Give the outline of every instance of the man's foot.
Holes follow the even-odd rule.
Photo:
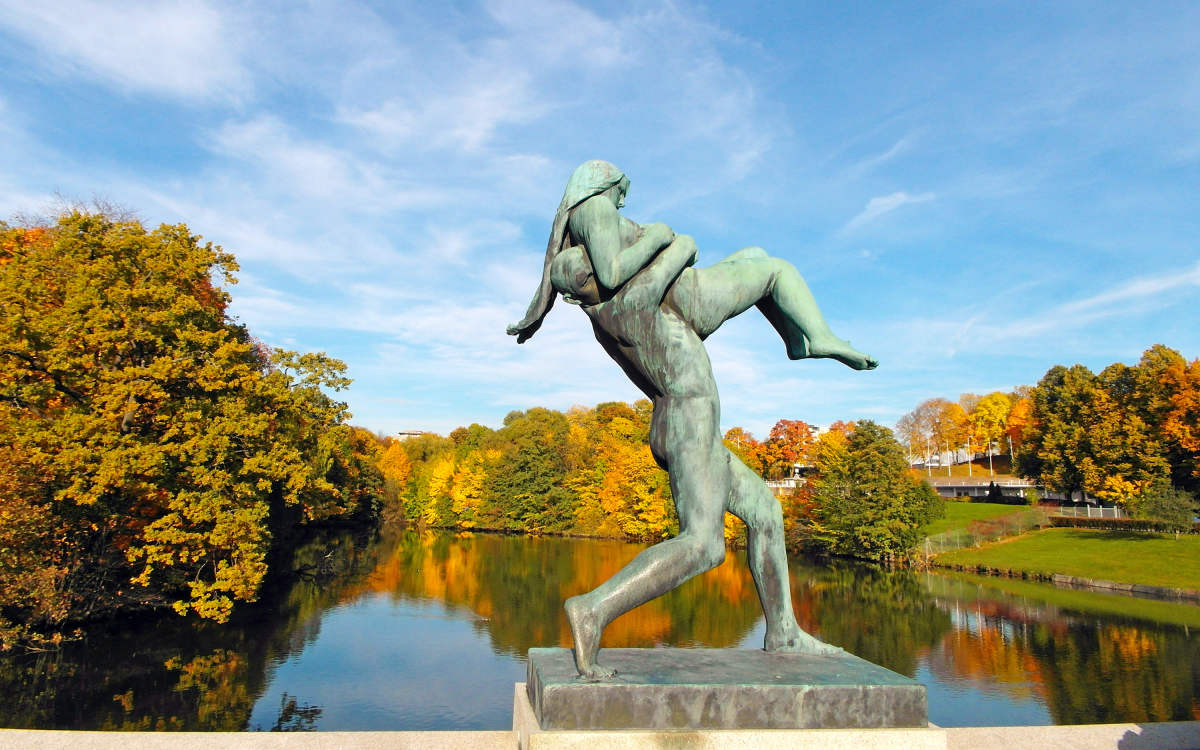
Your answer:
[[[853,348],[848,341],[830,336],[822,339],[809,339],[807,356],[814,358],[832,358],[856,370],[868,370],[875,369],[878,365],[878,361],[874,358]]]
[[[804,631],[797,628],[794,633],[783,636],[773,636],[769,634],[765,640],[764,649],[769,652],[779,652],[826,656],[833,656],[845,653],[843,649],[826,643],[820,640]]]
[[[610,679],[616,675],[615,670],[604,667],[596,663],[602,629],[597,616],[586,604],[580,595],[568,599],[564,604],[573,637],[575,662],[581,679],[592,682]]]

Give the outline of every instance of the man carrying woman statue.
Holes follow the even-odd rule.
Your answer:
[[[793,612],[780,505],[762,480],[725,448],[720,432],[718,392],[703,341],[725,321],[756,305],[783,339],[789,359],[833,358],[856,370],[874,369],[877,361],[834,336],[796,267],[755,247],[746,248],[707,268],[693,268],[698,250],[693,240],[659,223],[641,226],[620,215],[630,183],[618,167],[596,159],[578,167],[570,178],[552,225],[541,283],[524,319],[507,330],[522,343],[536,332],[557,295],[581,307],[591,320],[597,340],[653,404],[649,444],[656,462],[667,471],[680,524],[679,535],[648,548],[595,590],[566,600],[565,607],[573,635],[576,667],[584,679],[603,680],[615,674],[596,662],[602,631],[614,618],[722,563],[725,555],[724,513],[728,511],[747,523],[749,565],[766,619],[765,650],[820,654],[841,652],[801,630]]]

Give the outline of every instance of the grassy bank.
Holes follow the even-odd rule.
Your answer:
[[[1006,504],[947,501],[945,504],[946,514],[943,518],[930,522],[922,531],[927,536],[936,535],[952,529],[965,528],[973,521],[990,519],[1016,512],[1027,510],[1027,506],[1017,506]]]
[[[1182,536],[1090,530],[1055,528],[1042,530],[980,547],[949,551],[937,556],[936,564],[977,566],[1043,575],[1060,574],[1127,583],[1200,590],[1200,536]]]

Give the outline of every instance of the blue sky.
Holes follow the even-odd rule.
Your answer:
[[[868,417],[889,425],[923,399],[1032,384],[1053,364],[1133,362],[1155,342],[1200,356],[1200,6],[1193,3],[522,2],[398,3],[0,1],[0,214],[39,213],[57,200],[103,198],[135,210],[147,223],[180,222],[237,255],[241,266],[232,310],[257,336],[278,347],[326,351],[348,363],[355,384],[344,394],[358,423],[375,430],[448,430],[474,421],[496,427],[509,410],[636,399],[637,393],[595,342],[583,313],[559,303],[535,338],[520,347],[503,329],[523,314],[538,280],[550,222],[569,173],[584,159],[607,158],[633,181],[625,213],[637,221],[662,221],[697,238],[703,265],[750,244],[792,261],[806,277],[836,332],[882,360],[875,372],[854,373],[831,361],[789,362],[771,327],[752,309],[708,340],[727,427],[741,425],[762,436],[779,417],[814,422]]]

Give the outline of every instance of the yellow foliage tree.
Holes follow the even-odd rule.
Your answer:
[[[501,455],[500,451],[493,449],[478,449],[472,451],[461,461],[454,474],[450,491],[451,505],[455,525],[461,528],[471,529],[478,526],[489,464],[494,463]]]
[[[1008,416],[1013,404],[1008,395],[1001,392],[994,392],[980,399],[969,417],[975,437],[986,450],[989,460],[989,474],[994,474],[992,460],[997,442],[1004,437]]]
[[[38,555],[22,563],[39,580],[55,579],[53,603],[35,593],[32,581],[21,592],[0,585],[0,620],[51,627],[75,614],[172,603],[176,610],[224,621],[237,601],[254,599],[266,570],[267,553],[275,534],[295,524],[363,511],[377,474],[363,463],[365,446],[347,424],[345,406],[323,392],[347,387],[343,364],[324,355],[275,351],[257,342],[225,313],[231,296],[213,280],[233,284],[234,257],[176,225],[149,231],[138,222],[73,211],[49,227],[0,229],[0,445],[7,446],[0,484],[15,485],[0,504],[0,538],[17,535],[17,546]],[[45,531],[22,531],[20,517],[42,517]]]

